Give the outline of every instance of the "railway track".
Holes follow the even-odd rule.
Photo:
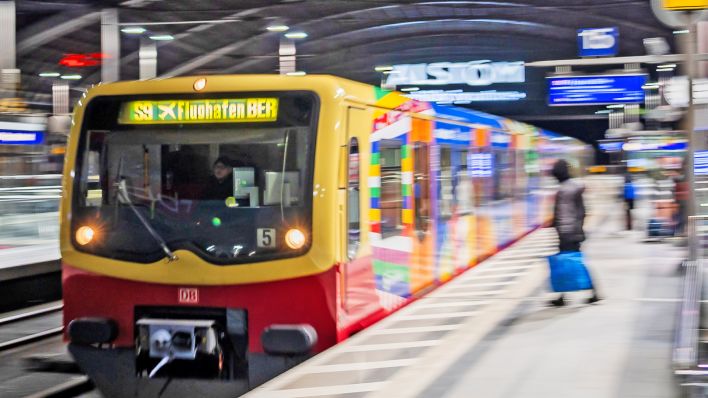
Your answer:
[[[33,344],[53,344],[51,338],[59,335],[63,332],[61,313],[63,306],[61,300],[39,306],[0,315],[0,354],[7,352],[9,358],[14,357],[18,364],[23,362],[27,372],[27,358],[21,353],[26,351],[11,351],[15,349],[28,347],[30,352],[34,349]],[[8,393],[12,396],[38,398],[64,398],[81,396],[92,391],[94,387],[88,377],[77,373],[76,369],[70,370],[65,364],[63,370],[57,365],[46,369],[36,370],[37,365],[30,366],[28,375],[34,382],[24,383],[17,389],[4,390],[0,384],[0,397]]]
[[[3,351],[29,344],[54,336],[61,334],[63,330],[62,324],[61,311],[64,305],[59,301],[42,306],[27,310],[20,311],[0,318],[0,351]]]

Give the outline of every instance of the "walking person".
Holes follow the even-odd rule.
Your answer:
[[[566,252],[580,252],[581,244],[585,239],[585,234],[583,228],[585,216],[585,207],[583,199],[583,195],[585,188],[581,182],[571,179],[570,174],[569,165],[566,160],[561,159],[556,162],[552,169],[552,174],[558,181],[560,185],[555,199],[554,210],[553,225],[557,232],[559,239],[559,250],[561,253]],[[601,300],[594,285],[591,282],[592,296],[587,301],[588,305]],[[559,307],[565,305],[564,295],[562,293],[558,298],[550,302],[551,305]]]
[[[623,197],[625,205],[626,223],[626,230],[632,230],[632,210],[634,209],[635,191],[631,176],[628,173],[625,177],[625,181],[623,191]]]

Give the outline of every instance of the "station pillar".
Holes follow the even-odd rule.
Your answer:
[[[118,10],[114,8],[101,10],[101,51],[104,57],[101,68],[101,81],[105,83],[117,81],[120,79],[120,36],[118,16]]]
[[[20,82],[20,72],[16,67],[16,10],[14,1],[0,1],[0,50],[0,82],[0,89],[2,98],[14,98]]]

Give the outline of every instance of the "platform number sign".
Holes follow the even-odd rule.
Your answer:
[[[619,31],[615,26],[608,28],[579,29],[577,33],[578,37],[578,44],[579,56],[584,57],[607,56],[612,56],[616,55],[618,51]]]
[[[199,292],[198,288],[179,288],[178,295],[178,302],[182,304],[195,304],[199,303]]]
[[[276,248],[276,230],[272,228],[257,228],[257,246],[260,248]]]

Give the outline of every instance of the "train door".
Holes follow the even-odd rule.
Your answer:
[[[371,249],[368,244],[368,184],[366,180],[367,165],[370,161],[370,153],[366,145],[362,144],[368,142],[368,136],[371,118],[367,109],[347,107],[345,116],[347,129],[346,134],[346,144],[343,149],[345,181],[340,182],[340,191],[345,190],[345,197],[341,200],[343,220],[341,224],[343,249],[339,278],[340,323],[344,327],[361,321],[361,319],[379,310],[380,306],[377,294],[372,262]]]

